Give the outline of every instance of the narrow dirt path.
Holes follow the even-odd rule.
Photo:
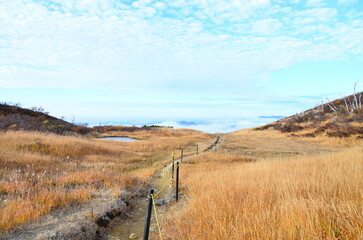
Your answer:
[[[110,225],[111,232],[107,239],[112,240],[142,239],[145,221],[146,210],[147,202],[148,198],[144,197],[137,200],[134,206],[129,218],[115,221]],[[172,201],[175,195],[173,194],[172,181],[171,174],[172,176],[172,162],[162,169],[156,172],[156,173],[149,183],[152,188],[154,188],[155,192],[161,191],[159,192],[155,200],[155,201],[159,200]],[[215,142],[202,152],[210,151],[222,142],[222,136],[218,136]],[[163,212],[165,212],[166,204],[161,206],[157,206],[157,214],[159,218],[159,222],[163,217]],[[157,229],[154,212],[152,214],[151,224],[150,231],[157,231]],[[175,164],[180,163],[181,159],[176,159],[174,162]],[[196,156],[196,154],[188,156],[182,158],[184,159]],[[135,238],[130,238],[131,234],[135,236]]]
[[[110,225],[111,233],[108,237],[109,240],[120,240],[129,239],[130,235],[133,234],[137,237],[132,239],[142,239],[143,233],[143,229],[145,221],[146,207],[148,198],[144,197],[139,199],[136,201],[132,211],[127,219],[123,219],[115,222]],[[155,189],[155,192],[161,190],[158,195],[157,199],[165,197],[171,190],[169,186],[171,183],[170,173],[163,170],[158,171],[152,179],[149,184]],[[154,213],[153,212],[152,219],[152,223],[154,223]],[[154,229],[154,224],[150,226]],[[164,185],[165,187],[161,189]]]

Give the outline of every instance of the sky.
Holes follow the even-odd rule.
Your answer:
[[[324,101],[353,93],[357,81],[357,91],[363,91],[363,0],[357,0],[177,0],[101,0],[0,0],[0,101],[21,103],[24,107],[41,106],[56,117],[64,116],[66,120],[93,124],[112,123],[138,124],[151,123],[162,123],[178,126],[187,121],[195,123],[186,126],[208,131],[230,131],[262,124],[274,119],[258,116],[288,116],[313,107]]]

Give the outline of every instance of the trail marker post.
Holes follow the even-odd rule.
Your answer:
[[[178,203],[179,191],[179,166],[180,166],[178,161],[176,169],[176,200]]]
[[[198,155],[198,143],[196,146],[196,155]]]
[[[143,240],[148,240],[149,238],[149,232],[151,216],[152,208],[152,203],[153,199],[152,198],[152,194],[154,193],[154,189],[149,189],[148,200],[148,204],[147,208],[146,219],[145,223],[144,230]]]
[[[183,152],[184,148],[181,148],[181,161],[183,161]]]

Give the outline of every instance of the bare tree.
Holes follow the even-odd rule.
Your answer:
[[[341,96],[343,101],[344,101],[344,104],[342,105],[337,106],[327,98],[328,102],[327,104],[334,114],[335,113],[343,113],[349,115],[351,115],[357,112],[358,111],[362,110],[362,100],[361,102],[362,97],[362,93],[357,93],[356,91],[356,87],[358,82],[357,81],[354,85],[354,94],[350,97],[345,97]]]

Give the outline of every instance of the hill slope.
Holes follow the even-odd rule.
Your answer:
[[[171,128],[169,127],[163,127],[154,125],[138,127],[134,126],[95,126],[91,128],[81,125],[71,123],[51,116],[41,108],[28,109],[19,107],[20,106],[0,103],[0,130],[20,130],[31,131],[50,132],[58,134],[65,134],[74,133],[83,135],[89,133],[101,134],[111,132],[120,132],[120,131],[128,133],[144,131],[152,131],[157,132],[158,128]]]
[[[293,134],[295,136],[301,136],[314,137],[318,135],[325,135],[329,137],[346,137],[355,136],[361,138],[363,137],[363,116],[362,99],[363,91],[346,97],[329,102],[306,111],[271,123],[255,129],[256,130],[274,129]]]
[[[42,112],[5,104],[0,104],[0,129],[5,130],[20,130],[41,131],[45,131],[57,133],[61,133],[73,131],[77,126],[73,124],[57,118],[51,116],[43,112]]]

